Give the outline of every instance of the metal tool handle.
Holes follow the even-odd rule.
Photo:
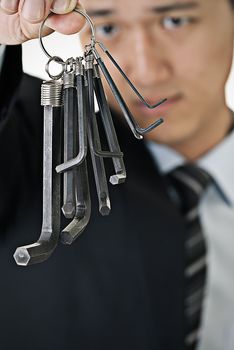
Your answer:
[[[165,98],[158,102],[152,105],[148,103],[145,99],[136,88],[119,65],[112,55],[110,53],[103,43],[99,42],[97,42],[97,43],[102,50],[109,58],[114,65],[123,77],[134,92],[139,98],[145,106],[146,106],[150,109],[154,109],[162,104],[167,101],[167,98]]]
[[[100,76],[99,71],[98,65],[94,65],[94,86],[101,117],[106,136],[109,147],[112,155],[112,159],[114,167],[116,174],[110,177],[110,182],[114,185],[119,184],[124,182],[126,178],[126,172],[124,162],[122,157],[116,157],[112,154],[122,154],[119,144],[111,114],[110,109],[107,102],[104,90]]]
[[[77,71],[76,76],[77,103],[79,107],[77,111],[78,125],[78,129],[79,147],[77,155],[71,159],[64,162],[64,163],[57,166],[56,171],[60,174],[80,165],[85,159],[87,154],[87,117],[85,101],[84,93],[85,85],[85,80],[84,73],[82,69]]]
[[[42,84],[42,104],[44,104],[44,141],[43,154],[43,216],[41,233],[38,241],[32,244],[17,248],[14,255],[15,260],[18,265],[26,266],[29,265],[42,262],[49,258],[56,246],[59,238],[60,228],[60,176],[55,171],[55,164],[61,159],[61,142],[60,137],[61,129],[60,108],[56,108],[52,106],[58,107],[61,103],[61,84],[50,82]]]
[[[74,135],[75,129],[74,120],[76,116],[77,109],[75,105],[77,103],[76,98],[75,79],[75,75],[73,71],[64,73],[64,76],[64,132],[64,161],[67,161],[73,158],[74,154]],[[63,201],[62,212],[66,218],[73,218],[75,214],[75,207],[74,184],[74,174],[72,170],[67,170],[63,175]]]
[[[94,106],[94,97],[93,74],[93,70],[92,66],[87,69],[88,91],[88,138],[93,166],[98,198],[99,202],[99,210],[102,215],[108,215],[111,209],[110,202],[109,193],[107,184],[106,175],[103,158],[95,154],[95,143],[97,148],[101,150],[101,146],[99,133],[96,118]]]

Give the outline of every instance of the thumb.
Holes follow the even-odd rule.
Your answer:
[[[75,8],[79,9],[85,12],[85,10],[79,1],[75,0],[75,5],[69,13],[65,14],[58,14],[56,11],[56,15],[53,15],[48,18],[46,22],[46,26],[47,26],[54,30],[64,34],[73,34],[77,33],[82,29],[85,24],[86,21],[84,17],[72,11]],[[73,4],[74,6],[74,1],[72,0]],[[53,12],[55,12],[54,9]]]
[[[70,12],[74,10],[74,8],[78,7],[80,4],[79,0],[54,0],[52,4],[51,9],[54,13],[59,14],[65,14]]]

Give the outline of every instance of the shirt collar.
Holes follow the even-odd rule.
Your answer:
[[[198,160],[196,163],[202,168],[208,172],[213,178],[217,186],[222,193],[222,194],[229,205],[234,206],[234,163],[232,159],[232,155],[234,150],[234,131],[232,131],[226,138],[209,152]],[[173,149],[167,146],[155,143],[150,141],[151,142],[147,142],[147,146],[159,170],[162,174],[166,174],[177,167],[186,163],[186,159],[181,155]]]
[[[198,160],[197,164],[211,175],[215,181],[215,182],[231,206],[234,206],[234,164],[233,160],[234,142],[234,131],[232,131],[222,142],[205,155],[205,156]]]

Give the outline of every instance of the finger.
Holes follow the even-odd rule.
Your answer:
[[[86,22],[84,17],[80,15],[75,12],[73,12],[63,15],[53,15],[48,18],[46,22],[46,25],[54,30],[63,34],[73,34],[77,33],[82,29]],[[81,4],[80,6],[75,7],[79,9],[85,11]]]
[[[22,42],[27,41],[33,39],[35,39],[39,37],[39,33],[40,25],[38,24],[29,24],[31,23],[24,21],[26,22],[22,22],[22,30],[24,37],[22,40]],[[46,36],[52,33],[53,31],[54,30],[50,28],[45,25],[43,28],[42,37]]]
[[[21,0],[20,7],[20,13],[23,19],[28,22],[31,23],[38,23],[42,22],[45,17],[49,14],[50,10],[53,0],[38,0],[34,1],[30,0]]]
[[[75,0],[54,0],[52,4],[51,10],[54,12],[58,14],[63,14],[71,12],[75,7],[79,5],[79,1]]]
[[[7,14],[11,14],[10,15],[15,13],[18,12],[19,0],[0,0],[0,10]]]

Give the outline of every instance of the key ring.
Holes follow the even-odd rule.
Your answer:
[[[79,8],[75,8],[73,11],[83,16],[86,20],[90,26],[91,32],[91,47],[93,47],[94,46],[96,42],[95,33],[95,28],[93,23],[91,19],[86,12],[83,11],[78,9]],[[53,13],[51,12],[44,20],[41,25],[40,27],[39,34],[39,39],[40,45],[42,49],[46,55],[50,60],[53,60],[53,57],[58,57],[56,56],[51,56],[47,50],[46,49],[43,42],[42,35],[43,28],[47,19]],[[57,63],[64,65],[65,63],[62,59],[61,60],[57,60]]]
[[[63,58],[61,58],[57,56],[52,56],[54,57],[51,57],[47,63],[45,68],[46,72],[52,80],[59,80],[62,76],[63,75],[66,68],[65,65],[66,65],[62,59]],[[55,62],[62,65],[62,69],[60,73],[56,75],[52,75],[49,70],[50,66],[51,61],[52,62]]]

